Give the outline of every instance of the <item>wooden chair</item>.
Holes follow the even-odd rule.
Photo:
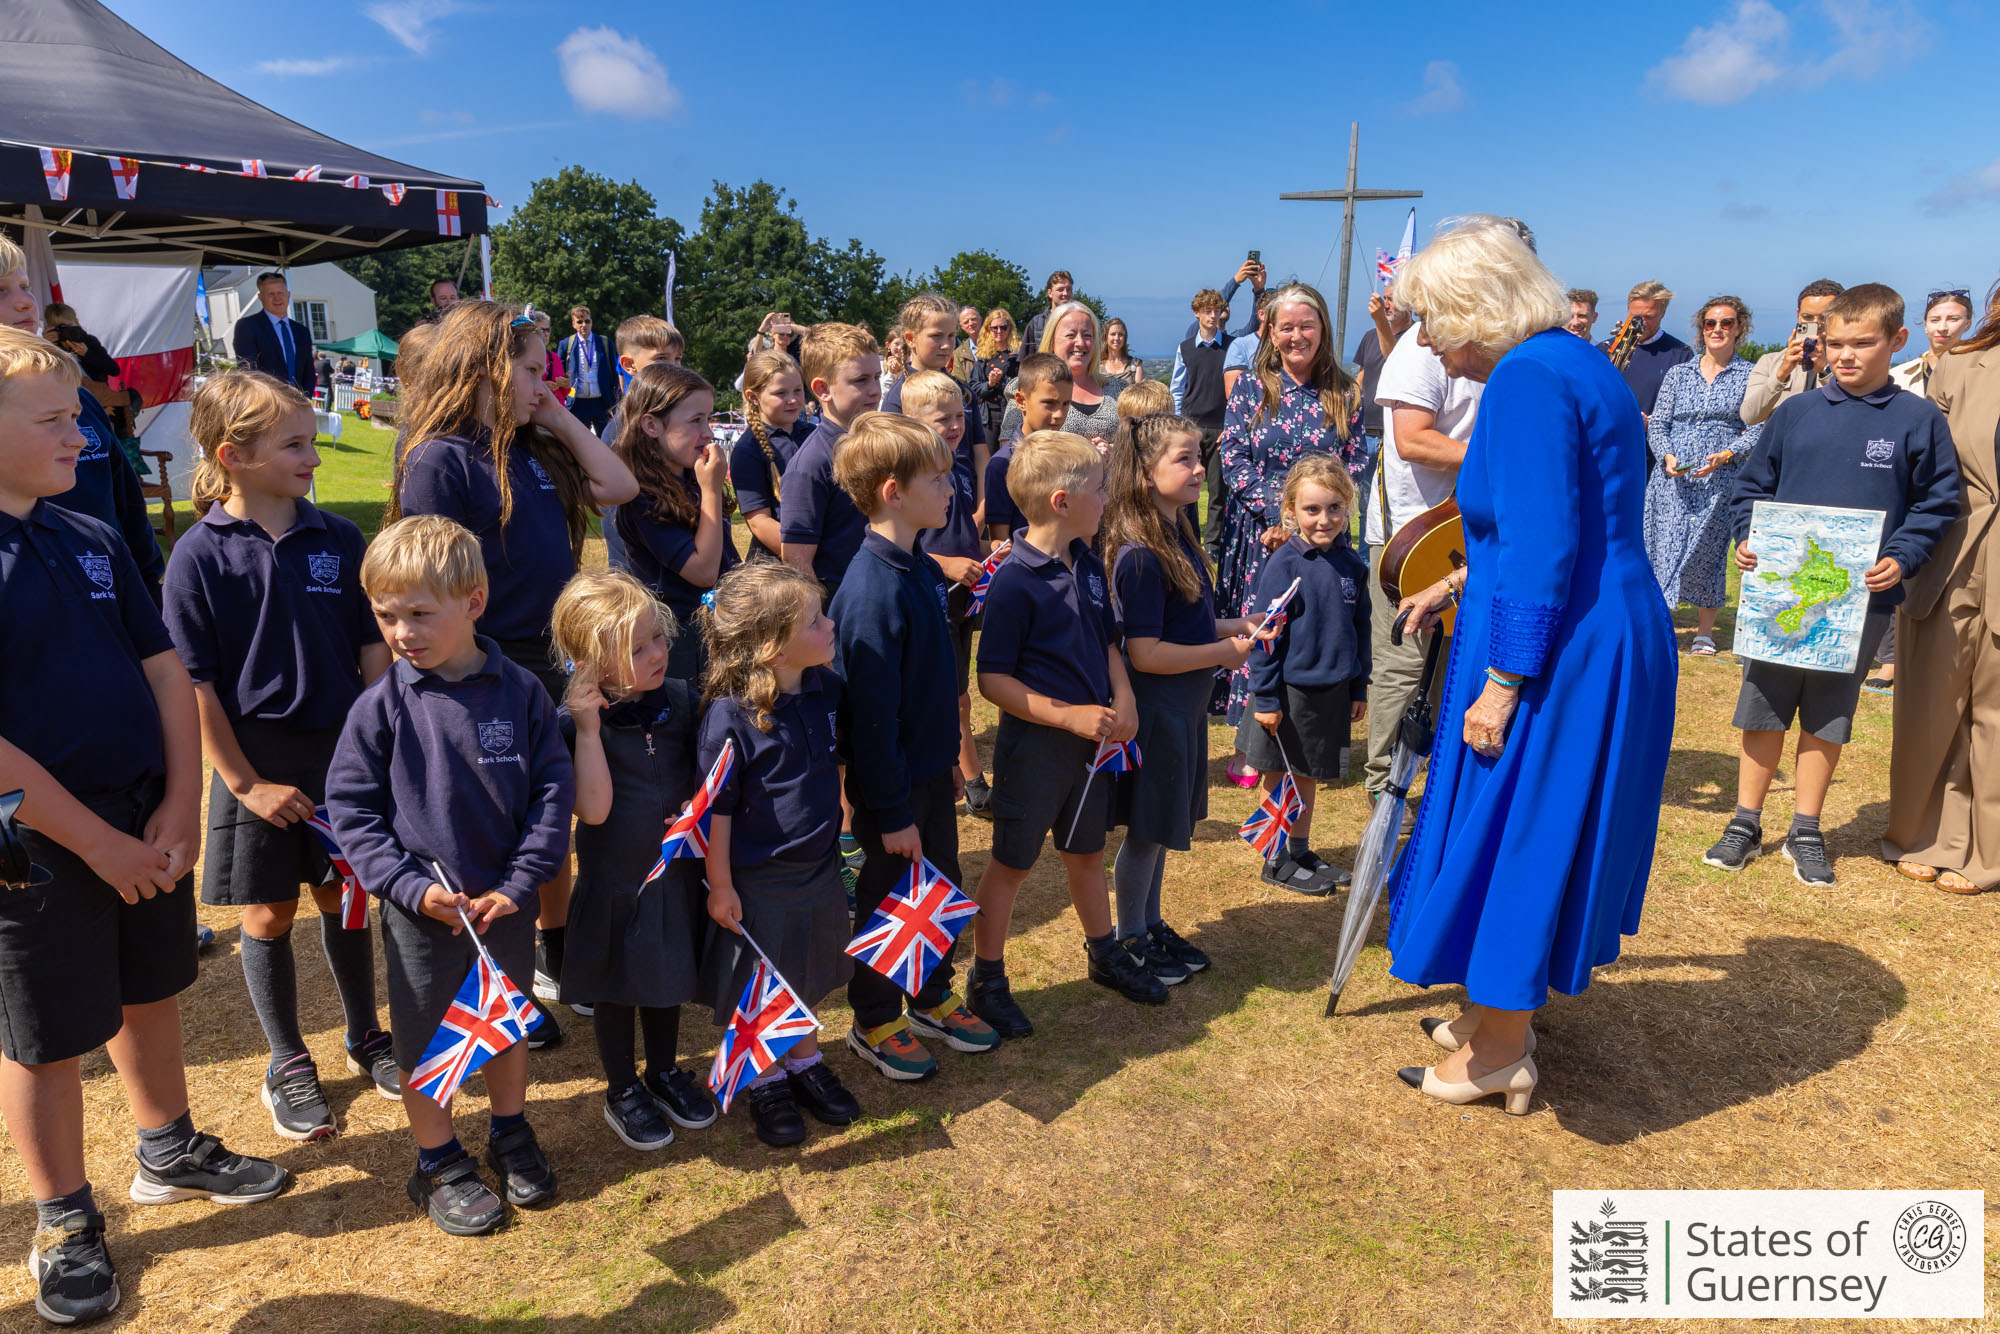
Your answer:
[[[170,452],[163,450],[139,450],[141,455],[154,461],[154,481],[141,480],[142,495],[149,501],[160,500],[163,506],[162,514],[154,526],[170,544],[175,536],[175,522],[174,501],[168,469],[172,456]]]

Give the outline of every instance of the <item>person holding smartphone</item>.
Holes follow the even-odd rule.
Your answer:
[[[748,356],[762,351],[776,349],[786,353],[798,362],[804,326],[795,325],[790,311],[773,311],[766,314],[749,343]]]
[[[1823,278],[1807,284],[1798,294],[1796,325],[1785,346],[1758,359],[1743,398],[1741,418],[1746,427],[1766,422],[1779,403],[1821,382],[1827,366],[1821,323],[1826,309],[1845,289],[1840,282]]]

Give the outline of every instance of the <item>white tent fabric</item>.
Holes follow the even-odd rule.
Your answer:
[[[198,257],[190,255],[183,261],[151,257],[141,259],[107,256],[76,257],[57,251],[57,265],[65,301],[77,310],[82,326],[102,341],[112,356],[123,359],[176,351],[194,347],[196,325],[195,294]]]

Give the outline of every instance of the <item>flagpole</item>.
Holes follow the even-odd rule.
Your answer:
[[[752,948],[782,986],[793,995],[814,1019],[817,1031],[823,1028],[815,1012],[804,1003],[802,995],[784,977],[777,966],[742,925],[739,919],[735,929]]]
[[[500,968],[488,951],[465,911],[462,907],[455,909],[471,938],[477,952],[486,965],[505,977],[505,970]],[[432,860],[429,864],[439,883],[450,892],[455,894],[459,892],[444,871],[440,863]]]
[[[1098,748],[1092,759],[1087,765],[1085,786],[1079,799],[1078,806],[1069,830],[1065,837],[1064,842],[1072,841],[1083,809],[1087,801],[1088,790],[1098,769],[1097,761],[1102,758],[1104,742],[1100,741]]]

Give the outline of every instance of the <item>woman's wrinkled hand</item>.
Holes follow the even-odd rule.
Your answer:
[[[1406,631],[1421,631],[1439,624],[1441,613],[1451,600],[1451,586],[1446,578],[1401,600],[1397,607],[1398,615],[1409,613]]]
[[[1519,702],[1519,690],[1489,680],[1481,694],[1464,712],[1463,739],[1478,754],[1492,759],[1503,752],[1507,730]]]

